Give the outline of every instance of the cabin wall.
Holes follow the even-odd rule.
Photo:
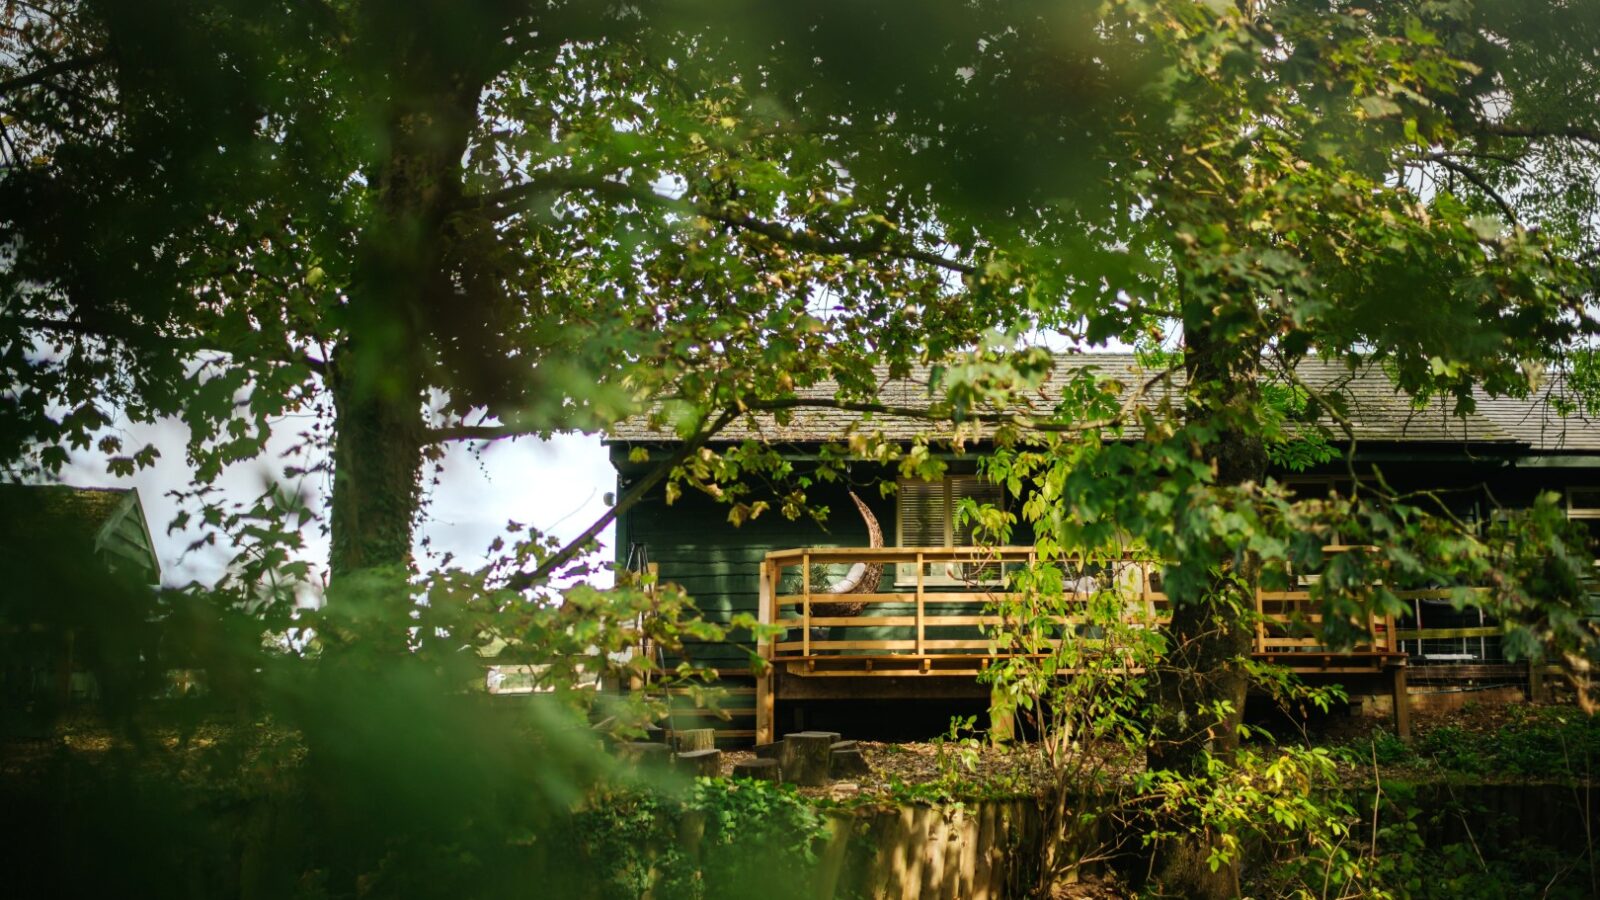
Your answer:
[[[846,485],[821,481],[808,492],[813,502],[830,508],[826,523],[787,520],[775,508],[737,528],[727,520],[727,506],[697,492],[687,491],[670,507],[662,490],[654,491],[620,519],[615,556],[619,565],[656,563],[664,580],[683,586],[709,621],[727,623],[735,613],[757,613],[761,560],[769,552],[800,547],[866,546],[867,529],[848,498]],[[1600,458],[1567,457],[1552,460],[1464,454],[1461,448],[1368,446],[1355,470],[1369,477],[1375,464],[1390,487],[1402,491],[1434,489],[1451,512],[1469,521],[1491,517],[1496,506],[1515,508],[1529,505],[1540,492],[1600,486]],[[857,465],[849,479],[877,516],[889,544],[895,544],[896,499],[877,490],[878,481],[895,477],[892,468]],[[695,645],[686,649],[694,661],[729,672],[746,669],[753,646],[747,636],[737,636],[733,645]],[[1451,646],[1408,647],[1421,664],[1425,650],[1438,651],[1439,662],[1501,662],[1497,636],[1474,637],[1449,661]],[[1438,604],[1422,611],[1424,628],[1469,629],[1483,626],[1475,612]],[[1348,483],[1350,467],[1341,462],[1300,473],[1277,472],[1280,479],[1325,478]],[[613,459],[624,473],[643,471],[626,463],[626,448],[613,448]],[[975,456],[952,460],[951,473],[974,470]],[[1021,528],[1012,543],[1031,543],[1031,535]],[[844,637],[861,637],[858,627]],[[626,473],[618,490],[626,489]]]
[[[775,509],[737,527],[728,522],[728,506],[700,493],[688,490],[669,506],[662,490],[654,491],[628,512],[618,529],[616,556],[619,565],[650,563],[658,564],[661,580],[683,586],[708,621],[726,623],[737,613],[757,614],[761,563],[766,554],[776,550],[814,546],[868,546],[867,527],[847,495],[848,487],[835,483],[816,485],[808,493],[812,502],[830,508],[825,525],[806,518],[790,521]],[[748,656],[738,647],[699,645],[689,649],[696,662],[721,668],[747,666]],[[875,512],[890,544],[894,542],[895,498],[884,498],[875,486],[857,486],[856,492]],[[745,648],[753,648],[747,637],[738,642]]]
[[[102,531],[98,539],[100,552],[112,568],[144,583],[154,585],[160,581],[160,566],[145,525],[138,493],[131,493]]]

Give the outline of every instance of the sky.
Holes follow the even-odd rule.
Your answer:
[[[535,526],[566,541],[577,536],[605,512],[605,495],[615,490],[615,474],[598,436],[574,435],[543,441],[531,437],[470,446],[459,442],[448,447],[437,486],[425,475],[429,502],[419,534],[419,564],[431,569],[442,554],[453,553],[456,563],[471,568],[485,561],[488,545],[513,521]],[[104,457],[90,450],[76,452],[61,474],[61,482],[82,487],[137,487],[161,563],[164,585],[180,586],[195,582],[211,585],[224,573],[231,552],[222,547],[205,547],[191,551],[188,547],[202,532],[195,528],[168,530],[180,503],[170,492],[189,488],[194,477],[183,452],[187,428],[176,420],[145,426],[122,424],[118,430],[131,447],[153,442],[162,454],[154,466],[124,478],[107,474]],[[225,499],[249,504],[273,477],[281,477],[293,434],[276,434],[261,459],[233,466],[218,480]],[[329,543],[323,530],[314,525],[304,529],[305,556],[320,574],[325,571]],[[314,475],[299,487],[323,515],[330,486],[326,475]],[[608,527],[601,537],[603,558],[609,558],[615,529]]]

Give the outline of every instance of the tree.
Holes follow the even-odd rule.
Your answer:
[[[8,451],[42,444],[40,464],[60,463],[60,443],[105,438],[118,466],[142,461],[103,430],[113,405],[137,418],[184,412],[203,477],[255,452],[274,417],[326,399],[332,422],[334,579],[406,568],[425,461],[435,441],[600,428],[640,409],[675,423],[686,441],[631,497],[670,478],[725,496],[736,521],[764,509],[742,476],[789,472],[766,447],[711,452],[706,440],[737,417],[816,403],[876,412],[874,363],[902,375],[912,361],[971,349],[963,364],[939,370],[946,399],[925,414],[998,423],[1001,478],[1036,484],[1027,509],[1065,553],[1134,538],[1165,559],[1176,608],[1158,688],[1156,766],[1193,774],[1232,746],[1244,696],[1242,601],[1258,582],[1320,561],[1316,535],[1386,538],[1390,556],[1347,564],[1413,576],[1497,569],[1517,588],[1534,584],[1533,562],[1379,490],[1344,505],[1296,506],[1265,478],[1269,457],[1296,440],[1349,438],[1342,397],[1301,383],[1294,364],[1313,354],[1389,371],[1399,391],[1469,410],[1476,392],[1560,394],[1594,331],[1596,115],[1594,13],[1573,4],[1445,3],[1371,9],[1303,0],[1231,4],[1149,0],[1052,4],[593,4],[437,3],[270,4],[174,1],[133,14],[113,4],[13,5],[0,97],[5,113],[3,333]],[[1049,417],[1010,412],[1045,360],[1006,349],[1038,326],[1090,347],[1114,341],[1163,347],[1154,377],[1181,384],[1181,402],[1119,407],[1115,388],[1088,375]],[[1206,846],[1169,847],[1159,879],[1167,889],[1199,896],[1227,893],[1226,868],[1208,871]],[[498,575],[500,586],[539,587],[577,551],[531,541]],[[1352,576],[1323,593],[1330,610],[1382,606],[1394,598]],[[845,452],[927,462],[863,436]],[[834,398],[802,402],[794,389],[833,378]],[[1133,444],[1102,441],[1136,423]]]
[[[1160,742],[1151,748],[1151,766],[1196,774],[1234,744],[1245,698],[1249,595],[1259,581],[1322,568],[1319,539],[1343,535],[1393,552],[1364,571],[1423,580],[1497,568],[1509,589],[1494,599],[1539,596],[1558,612],[1520,615],[1548,639],[1585,614],[1559,524],[1543,513],[1527,543],[1564,561],[1561,578],[1545,579],[1532,562],[1504,553],[1505,537],[1472,538],[1439,506],[1370,489],[1357,505],[1293,506],[1265,477],[1272,452],[1303,438],[1354,444],[1344,397],[1303,384],[1294,365],[1312,354],[1387,371],[1399,392],[1469,412],[1478,393],[1541,396],[1570,409],[1595,331],[1597,122],[1594,107],[1597,24],[1593,11],[1566,4],[1429,4],[1373,9],[1315,2],[1197,3],[1133,2],[941,6],[937,14],[900,4],[747,11],[726,32],[779,103],[853,128],[831,146],[859,184],[890,183],[918,197],[920,214],[974,269],[967,295],[997,300],[1088,346],[1114,341],[1168,347],[1157,376],[1183,375],[1181,399],[1121,420],[1143,430],[1134,448],[1100,443],[1101,433],[1031,442],[990,469],[1000,479],[1037,485],[1023,508],[1065,552],[1092,552],[1131,538],[1170,561],[1166,589],[1177,600],[1157,689]],[[1157,873],[1164,888],[1188,896],[1230,895],[1229,867],[1206,866],[1207,846],[1172,846]],[[1063,399],[1051,424],[1061,429],[1098,418],[1117,392],[1089,390]],[[1329,613],[1397,605],[1385,590],[1361,592],[1354,577],[1323,591]],[[1300,424],[1262,392],[1299,398]],[[1005,408],[1016,396],[995,391],[988,398]]]
[[[0,82],[5,119],[3,318],[7,457],[59,469],[67,446],[97,444],[119,472],[151,462],[155,449],[128,447],[107,427],[118,413],[137,421],[181,414],[192,430],[189,451],[203,485],[229,463],[255,457],[285,414],[315,412],[328,424],[308,437],[331,444],[333,578],[366,570],[403,571],[409,563],[424,465],[440,442],[599,429],[653,402],[693,446],[740,412],[831,376],[844,396],[871,399],[873,363],[963,344],[999,319],[944,289],[954,263],[867,206],[816,141],[733,83],[683,65],[697,49],[692,36],[670,51],[647,45],[651,20],[639,11],[559,3],[286,3],[174,2],[133,12],[108,3],[8,4],[7,65]],[[587,543],[581,540],[554,557],[543,551],[516,584],[538,586]],[[215,524],[244,524],[209,504],[198,510]]]

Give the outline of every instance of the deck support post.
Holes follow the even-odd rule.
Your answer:
[[[1407,678],[1407,667],[1403,663],[1390,667],[1392,700],[1394,724],[1397,737],[1402,741],[1407,742],[1411,741],[1411,714]]]
[[[1266,639],[1264,601],[1262,590],[1258,581],[1255,587],[1254,594],[1256,619],[1255,626],[1255,641],[1254,652],[1260,653],[1265,651]]]
[[[811,573],[810,554],[806,553],[801,556],[802,578],[802,655],[809,657],[812,651],[811,644]]]
[[[762,660],[761,670],[756,674],[755,685],[756,726],[755,742],[760,745],[774,742],[775,698],[775,674],[773,642],[776,638],[764,638],[757,641],[758,653]],[[764,559],[761,564],[758,603],[758,623],[772,626],[776,621],[775,596],[777,577],[781,569],[773,561]]]
[[[755,740],[757,744],[772,743],[774,739],[775,705],[775,668],[769,660],[764,669],[755,679],[756,701],[756,717]]]
[[[998,745],[1011,742],[1015,737],[1015,712],[1013,704],[998,687],[991,688],[989,710],[989,732],[991,744]]]

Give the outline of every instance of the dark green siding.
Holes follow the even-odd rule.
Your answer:
[[[630,510],[618,532],[617,559],[624,563],[631,553],[659,565],[662,580],[683,586],[707,620],[726,624],[735,613],[758,613],[760,563],[766,554],[775,550],[821,546],[868,546],[867,529],[841,485],[825,485],[810,492],[814,503],[825,504],[831,509],[825,526],[808,518],[792,522],[773,510],[736,528],[727,519],[728,507],[700,493],[686,493],[669,507],[659,491]],[[748,656],[738,647],[701,646],[690,649],[695,660],[720,667],[743,666]],[[856,488],[878,517],[889,544],[894,542],[894,499],[881,497],[876,488]],[[738,643],[748,649],[748,638],[740,635]]]

